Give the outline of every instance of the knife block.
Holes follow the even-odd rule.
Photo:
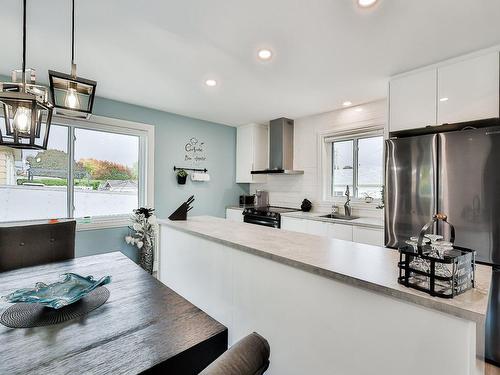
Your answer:
[[[188,206],[186,202],[184,202],[181,206],[176,209],[169,217],[169,220],[176,221],[188,220],[187,219]]]

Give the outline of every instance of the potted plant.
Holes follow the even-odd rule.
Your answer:
[[[381,199],[380,204],[375,208],[379,209],[383,209],[385,206],[385,187],[386,186],[382,185],[381,192]]]
[[[188,176],[187,172],[183,169],[179,169],[177,172],[177,180],[178,184],[183,185],[186,183],[187,176]]]
[[[131,216],[132,226],[129,226],[129,235],[125,237],[126,243],[137,247],[140,252],[139,263],[141,267],[151,274],[153,271],[154,253],[156,234],[156,217],[153,208],[141,207],[141,208],[134,210]]]
[[[364,197],[365,203],[372,203],[374,200],[373,196],[372,196],[368,193],[363,193]]]

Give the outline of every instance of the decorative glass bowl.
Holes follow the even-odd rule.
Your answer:
[[[87,295],[96,288],[111,282],[111,276],[107,276],[103,277],[98,280],[94,280],[93,276],[84,277],[73,273],[67,273],[60,276],[65,278],[61,281],[47,285],[42,282],[36,283],[33,289],[26,288],[18,290],[2,298],[8,302],[13,303],[21,302],[28,303],[37,303],[51,308],[58,309],[76,302]]]

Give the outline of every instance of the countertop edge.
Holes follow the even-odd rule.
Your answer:
[[[363,219],[369,220],[373,218],[361,217],[357,219],[351,220],[333,219],[321,217],[320,215],[326,215],[326,213],[319,213],[307,215],[300,216],[294,212],[289,213],[285,213],[280,216],[304,220],[321,221],[319,222],[334,223],[361,227],[365,227],[375,229],[382,229],[384,228],[383,224],[377,224],[364,222],[360,222],[357,220],[365,220]]]
[[[238,250],[254,255],[271,260],[314,274],[345,283],[357,287],[391,297],[400,300],[408,302],[427,308],[460,318],[475,322],[479,325],[484,325],[485,315],[455,306],[445,305],[436,300],[430,299],[425,296],[420,296],[412,293],[408,293],[385,286],[334,271],[315,266],[310,264],[273,254],[234,242],[222,239],[186,228],[171,223],[167,220],[159,220],[158,223],[180,231],[194,235],[201,238],[208,239],[217,243],[229,246]]]

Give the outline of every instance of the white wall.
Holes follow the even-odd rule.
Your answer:
[[[288,207],[299,207],[305,197],[313,203],[313,211],[326,211],[331,208],[331,204],[322,202],[322,193],[318,144],[319,134],[328,131],[340,131],[377,125],[387,126],[387,103],[385,99],[362,105],[301,118],[295,120],[294,145],[294,169],[304,170],[304,175],[268,175],[266,184],[251,184],[249,192],[254,193],[256,189],[264,189],[270,191],[270,204]],[[354,214],[366,216],[382,217],[382,210],[375,210],[376,203],[370,205],[364,204],[352,204]],[[362,108],[359,113],[356,108]]]

